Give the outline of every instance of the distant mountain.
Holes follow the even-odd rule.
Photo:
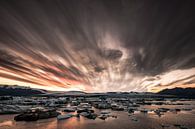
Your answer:
[[[0,85],[0,96],[54,96],[58,97],[63,96],[103,96],[101,95],[106,96],[128,96],[126,95],[133,97],[131,96],[137,97],[144,96],[155,97],[159,95],[162,96],[162,95],[165,96],[167,95],[181,97],[190,98],[194,98],[195,100],[195,88],[181,88],[165,89],[161,91],[156,94],[152,93],[148,93],[142,92],[143,93],[131,92],[116,92],[98,93],[88,93],[80,91],[50,91],[39,89],[15,85]]]
[[[175,87],[177,88],[169,89],[165,89],[159,92],[158,93],[158,94],[165,95],[174,95],[180,97],[191,98],[195,98],[195,88],[181,88]]]
[[[87,94],[87,93],[80,91],[56,91],[52,92],[49,92],[43,95],[46,96],[76,96],[83,95]]]
[[[19,86],[15,85],[0,85],[0,96],[32,96],[36,95],[45,94],[47,91],[39,89],[35,89],[28,87]]]
[[[14,85],[0,85],[0,96],[75,96],[86,95],[87,93],[80,91],[50,91],[39,89],[22,86]]]

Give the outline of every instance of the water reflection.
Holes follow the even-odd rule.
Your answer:
[[[170,125],[170,127],[165,127],[168,129],[177,129],[179,128],[172,126],[175,124],[179,124],[187,126],[190,129],[195,128],[195,122],[194,124],[195,116],[195,102],[193,101],[194,102],[189,102],[189,105],[148,105],[142,106],[139,108],[153,109],[162,108],[162,107],[171,109],[178,108],[192,108],[192,111],[181,111],[176,114],[177,113],[171,112],[167,112],[163,115],[160,117],[157,115],[152,111],[151,111],[147,113],[141,113],[138,111],[133,114],[132,113],[129,117],[128,112],[120,111],[112,111],[112,115],[117,115],[117,118],[109,118],[105,120],[106,121],[97,118],[96,120],[92,120],[85,118],[81,116],[80,118],[73,117],[69,119],[65,120],[59,120],[58,122],[56,118],[54,118],[48,119],[36,121],[37,122],[17,122],[13,121],[13,119],[14,115],[0,115],[0,129],[130,129],[128,128],[135,129],[162,129],[162,124],[165,125]],[[95,112],[98,113],[101,111],[96,109],[95,108]],[[133,120],[131,119],[137,119],[137,121]]]
[[[12,126],[13,125],[13,121],[9,120],[10,121],[5,121],[0,123],[0,127],[7,126]]]

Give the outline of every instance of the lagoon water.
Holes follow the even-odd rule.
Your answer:
[[[0,115],[0,129],[163,129],[162,124],[165,125],[169,125],[169,127],[164,127],[164,129],[178,129],[180,128],[174,126],[174,124],[179,124],[184,126],[188,128],[189,129],[195,129],[195,101],[189,101],[185,102],[181,102],[189,105],[155,105],[141,106],[141,108],[151,109],[155,109],[161,107],[170,108],[192,108],[192,111],[183,111],[176,113],[172,112],[168,112],[161,116],[162,117],[157,116],[154,112],[150,112],[146,114],[138,112],[136,112],[130,116],[128,116],[128,112],[122,111],[111,111],[112,115],[117,115],[117,118],[109,118],[105,120],[102,120],[97,118],[94,120],[89,119],[82,117],[78,118],[74,117],[70,118],[71,119],[57,121],[57,119],[55,118],[40,120],[33,122],[17,122],[13,121],[14,115]],[[97,114],[101,111],[97,109],[95,111]],[[139,121],[134,121],[131,119],[135,118]]]

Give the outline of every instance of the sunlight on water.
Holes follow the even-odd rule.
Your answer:
[[[119,128],[126,129],[130,129],[128,128],[135,129],[163,129],[162,125],[168,125],[170,126],[165,128],[170,129],[178,129],[178,127],[175,127],[174,124],[179,124],[184,125],[191,129],[195,128],[195,122],[194,124],[195,116],[195,102],[193,101],[188,101],[189,105],[163,105],[159,106],[155,105],[146,106],[142,106],[139,108],[156,109],[160,107],[164,107],[172,109],[177,108],[192,108],[192,111],[181,111],[177,113],[175,112],[167,112],[163,115],[161,117],[157,116],[153,111],[146,113],[148,114],[137,112],[128,116],[128,113],[123,111],[113,111],[109,110],[113,113],[111,114],[117,115],[117,118],[109,118],[105,120],[101,120],[97,118],[93,120],[88,119],[81,116],[80,118],[73,117],[69,119],[65,120],[59,120],[58,122],[56,118],[55,118],[40,120],[33,122],[15,122],[13,119],[14,115],[0,115],[0,129],[54,129],[121,129]],[[102,110],[96,109],[95,110],[96,113],[98,113]],[[133,121],[133,119],[137,119],[137,121]]]

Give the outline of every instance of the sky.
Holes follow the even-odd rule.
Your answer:
[[[39,88],[56,91],[63,91],[76,90],[90,92],[132,91],[141,92],[157,92],[165,88],[184,87],[195,87],[195,26],[194,22],[195,16],[194,0],[170,0],[168,1],[160,0],[62,0],[0,0],[0,84],[28,86],[35,88]]]

